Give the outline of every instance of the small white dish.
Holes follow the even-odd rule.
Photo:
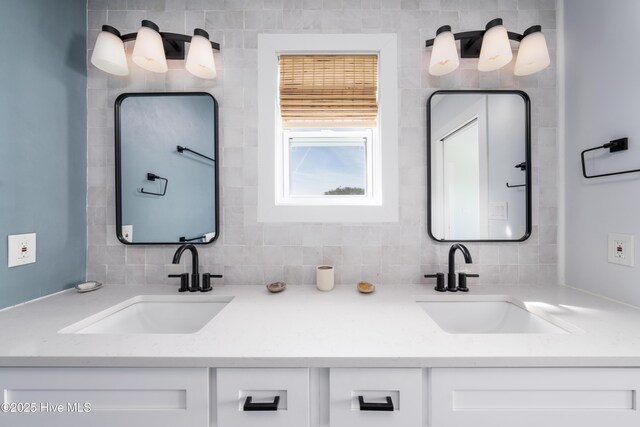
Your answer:
[[[75,285],[76,290],[80,293],[90,292],[101,288],[103,285],[102,283],[95,281],[89,281],[87,282],[79,283]]]
[[[286,283],[282,282],[273,282],[275,283],[271,283],[266,286],[269,292],[274,293],[278,293],[282,291],[286,288]]]

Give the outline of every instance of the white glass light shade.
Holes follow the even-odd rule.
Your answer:
[[[437,35],[434,41],[429,68],[429,74],[436,76],[441,76],[449,73],[458,68],[460,62],[455,40],[451,31],[446,31]]]
[[[186,70],[197,77],[205,79],[214,79],[216,76],[216,71],[214,57],[211,43],[208,39],[200,35],[194,35],[191,40],[190,46],[185,65]]]
[[[524,76],[536,73],[546,68],[550,65],[550,58],[545,37],[542,32],[538,31],[525,36],[521,42],[515,65],[514,74],[518,76]]]
[[[506,28],[502,25],[497,25],[488,29],[484,34],[482,44],[478,65],[478,71],[491,71],[499,69],[506,65],[512,60],[513,56]]]
[[[129,73],[123,41],[116,35],[107,31],[101,31],[96,40],[91,58],[91,63],[101,70],[111,74],[123,76]]]
[[[155,73],[166,73],[168,69],[164,49],[161,35],[153,29],[143,25],[138,31],[133,51],[132,58],[133,62],[142,68]]]

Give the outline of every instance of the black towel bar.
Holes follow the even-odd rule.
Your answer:
[[[180,153],[182,153],[186,151],[211,161],[214,162],[216,161],[212,158],[198,152],[190,149],[186,147],[181,146],[177,146],[177,151]]]
[[[640,172],[640,169],[636,169],[616,172],[593,175],[588,175],[586,171],[585,158],[585,153],[596,150],[603,149],[609,149],[610,154],[611,153],[620,151],[624,151],[628,149],[628,139],[627,137],[611,141],[603,145],[584,150],[581,154],[582,172],[584,177],[588,179],[602,177],[626,174]]]

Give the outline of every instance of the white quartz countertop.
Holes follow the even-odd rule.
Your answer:
[[[432,286],[390,285],[379,286],[374,294],[360,295],[354,286],[337,286],[333,291],[324,293],[311,286],[290,286],[281,294],[269,294],[263,286],[215,286],[213,293],[197,295],[234,296],[233,300],[198,333],[179,335],[154,335],[63,334],[58,331],[85,318],[138,295],[178,295],[177,286],[152,285],[140,286],[111,285],[94,292],[81,294],[71,290],[0,312],[0,366],[184,367],[351,367],[600,366],[640,366],[640,310],[563,286],[474,286],[468,294],[447,295],[462,299],[483,295],[509,295],[580,329],[579,333],[553,334],[447,334],[415,302],[418,297],[442,295],[432,290]]]

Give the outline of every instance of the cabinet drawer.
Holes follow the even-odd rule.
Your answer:
[[[217,409],[218,427],[302,427],[309,426],[309,369],[298,368],[232,369],[217,369]],[[249,396],[251,399],[246,407]],[[276,397],[278,401],[274,403]]]
[[[330,370],[330,417],[331,427],[420,427],[422,423],[422,371],[418,369],[375,369],[342,368]],[[370,408],[368,403],[383,403]],[[388,397],[393,406],[393,410],[389,410],[389,404]],[[358,400],[362,395],[364,406]]]
[[[53,426],[86,427],[141,426],[146,425],[174,427],[180,425],[203,427],[209,426],[208,411],[208,370],[204,368],[175,369],[134,368],[1,368],[0,373],[0,391],[4,392],[4,403],[25,409],[24,404],[31,404],[32,413],[12,413],[0,412],[0,425],[16,427]]]
[[[484,368],[448,369],[433,369],[431,373],[431,410],[433,427],[482,427],[487,426],[552,427],[561,426],[600,427],[607,425],[622,427],[640,426],[637,397],[640,386],[640,369],[614,368]]]

